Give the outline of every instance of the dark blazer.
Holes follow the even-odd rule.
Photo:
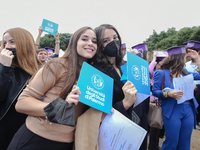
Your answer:
[[[5,66],[0,63],[0,142],[0,149],[6,149],[17,130],[21,127],[21,125],[25,123],[25,118],[26,120],[27,115],[20,113],[18,113],[15,109],[15,105],[17,101],[18,97],[27,84],[28,80],[31,76],[32,75],[30,75],[20,68],[11,66],[12,67],[9,67]]]
[[[14,100],[15,102],[22,91],[31,75],[26,72],[20,68],[16,67],[9,67],[3,66],[0,62],[0,92],[1,90],[0,99],[0,120],[4,117],[9,110],[9,109],[14,102]]]
[[[120,81],[120,77],[116,71],[113,67],[107,68],[109,69],[104,70],[99,66],[95,64],[92,66],[94,67],[101,71],[109,76],[114,79],[113,96],[113,107],[120,112],[125,116],[130,119],[131,119],[131,117],[132,107],[131,107],[126,111],[123,105],[122,101],[124,98],[124,94],[122,88],[124,84]],[[120,69],[120,73],[122,74],[121,67]]]

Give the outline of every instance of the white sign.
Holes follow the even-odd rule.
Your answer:
[[[191,74],[186,76],[178,78],[173,78],[173,82],[175,90],[178,91],[179,91],[179,90],[184,92],[184,94],[181,99],[177,100],[177,103],[180,104],[186,101],[187,100],[189,100],[193,98],[194,96],[194,86],[193,81],[194,83],[193,75]]]

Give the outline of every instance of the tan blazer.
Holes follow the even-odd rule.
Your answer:
[[[75,150],[98,150],[98,136],[100,124],[102,113],[102,112],[98,110],[93,108],[89,108],[87,111],[80,116],[79,116],[76,127],[75,136]]]

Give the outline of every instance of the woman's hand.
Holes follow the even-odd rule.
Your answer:
[[[108,113],[102,112],[101,121],[100,122],[102,123],[107,114]],[[111,110],[111,113],[115,112],[114,111],[113,107]]]
[[[39,26],[38,31],[39,31],[39,35],[42,35],[43,31],[43,27],[41,26]]]
[[[196,61],[200,60],[199,59],[199,56],[197,52],[197,51],[190,49],[188,49],[187,52],[187,56],[189,56],[190,57]]]
[[[168,92],[168,96],[174,98],[178,100],[181,99],[184,93],[183,91],[178,91],[172,90],[174,91]]]
[[[196,64],[196,65],[199,69],[198,68],[197,72],[200,72],[200,58],[198,52],[194,50],[188,49],[187,52],[188,50],[187,55],[188,56],[193,59],[195,60]]]
[[[128,109],[135,103],[137,90],[136,89],[133,83],[129,81],[127,81],[122,88],[123,91],[125,96],[123,100],[123,104],[125,109],[127,110]]]
[[[156,58],[156,52],[154,52],[153,55],[153,57],[152,61],[156,61],[157,56]]]
[[[56,31],[56,35],[53,35],[55,39],[56,42],[60,41],[59,40],[59,35],[58,31]]]
[[[65,100],[66,101],[70,104],[75,103],[73,104],[77,105],[79,101],[79,95],[81,94],[80,89],[80,88],[75,85],[74,85],[71,92],[70,92]]]
[[[137,49],[134,49],[130,48],[130,52],[136,55],[137,54],[139,53]]]
[[[14,56],[12,52],[13,51],[6,50],[8,49],[3,49],[0,54],[0,63],[1,63],[5,66],[10,67],[12,63],[12,58],[13,60]]]

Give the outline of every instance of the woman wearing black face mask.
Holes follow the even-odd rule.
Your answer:
[[[26,115],[16,112],[15,108],[15,104],[19,95],[25,87],[27,83],[29,78],[37,71],[39,62],[38,62],[36,53],[36,49],[33,37],[27,30],[20,28],[13,28],[8,30],[3,34],[3,38],[1,46],[0,55],[0,92],[1,90],[0,99],[0,150],[6,150],[8,145],[10,142],[14,134],[25,121]]]
[[[130,107],[134,104],[135,100],[135,95],[137,91],[132,83],[128,81],[125,85],[120,81],[121,75],[122,77],[122,72],[120,67],[122,63],[123,55],[122,55],[120,50],[121,46],[121,38],[118,32],[114,26],[108,24],[104,24],[94,29],[97,35],[98,47],[97,55],[96,53],[96,58],[94,58],[94,67],[95,67],[100,70],[114,79],[113,101],[113,107],[122,113],[126,117],[131,119],[131,115],[132,107]]]
[[[131,119],[131,114],[136,97],[136,95],[135,97],[137,91],[134,85],[129,81],[128,81],[124,84],[120,81],[121,75],[122,77],[122,72],[120,66],[121,66],[123,57],[120,50],[121,46],[121,39],[119,34],[115,27],[111,25],[107,24],[103,24],[96,28],[95,27],[95,31],[97,36],[97,45],[98,47],[97,52],[95,57],[93,57],[93,66],[114,79],[113,96],[112,103],[114,108],[120,112],[125,116],[130,119]],[[75,139],[75,146],[78,150],[80,146],[83,150],[91,149],[95,149],[96,145],[96,135],[100,124],[102,114],[103,113],[92,108],[90,108],[86,113],[79,117],[78,123],[82,125],[82,130],[85,134],[83,136],[79,134],[76,134],[75,137],[80,137],[77,139]],[[90,121],[86,121],[87,119],[88,117]],[[83,138],[85,137],[92,137],[90,138]],[[90,144],[85,144],[85,143],[89,143]]]

